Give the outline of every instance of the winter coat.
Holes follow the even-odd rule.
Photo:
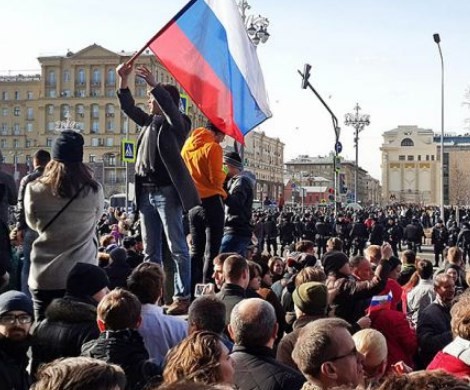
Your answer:
[[[80,356],[82,345],[87,342],[98,338],[100,333],[96,321],[97,314],[95,305],[77,300],[73,298],[66,297],[53,300],[46,310],[45,315],[45,319],[38,323],[33,332],[35,342],[32,347],[33,357],[32,370],[34,373],[36,369],[40,364],[50,362],[61,357],[73,357]]]
[[[10,175],[0,170],[0,223],[8,224],[8,212],[9,206],[14,206],[17,202],[17,191],[16,184],[14,178]]]
[[[408,283],[412,276],[416,270],[416,268],[414,264],[410,265],[403,265],[402,270],[397,280],[398,283],[402,286],[403,286]]]
[[[331,303],[335,310],[335,315],[346,320],[351,324],[355,324],[357,320],[366,314],[361,310],[365,307],[362,301],[367,300],[380,293],[384,288],[390,272],[390,265],[387,260],[382,260],[377,268],[375,277],[370,281],[359,281],[352,276],[345,277],[340,274],[329,274],[326,284],[328,288],[329,294],[333,299]]]
[[[370,230],[370,235],[369,240],[371,245],[382,245],[385,231],[383,226],[379,223],[377,222],[372,225],[372,226]]]
[[[297,365],[292,358],[292,352],[295,346],[297,340],[303,327],[312,322],[316,320],[325,317],[323,316],[318,316],[304,315],[295,321],[293,325],[293,330],[291,333],[285,334],[281,340],[278,345],[276,356],[276,360],[283,364],[292,368],[299,371]]]
[[[226,197],[226,193],[223,187],[226,175],[222,168],[223,164],[223,148],[215,141],[215,137],[213,132],[202,127],[194,130],[186,141],[182,149],[181,154],[195,184],[201,199],[207,198],[218,195],[224,198]]]
[[[384,310],[372,311],[369,316],[371,320],[371,327],[381,332],[386,337],[388,352],[388,367],[402,360],[408,366],[413,367],[415,363],[413,359],[417,352],[418,344],[416,333],[409,323],[405,315],[401,312],[390,309],[382,309]]]
[[[228,195],[225,200],[226,208],[226,216],[225,221],[224,234],[231,234],[244,237],[252,237],[253,227],[251,224],[252,213],[254,180],[246,175],[242,174],[242,173],[230,179],[228,183]]]
[[[231,356],[235,363],[236,368],[234,378],[236,387],[241,390],[282,390],[286,389],[293,390],[300,390],[306,379],[297,371],[280,363],[275,359],[273,349],[266,347],[248,347],[235,345]]]
[[[27,184],[24,201],[26,220],[29,227],[38,232],[39,236],[34,242],[31,253],[31,266],[28,284],[31,289],[54,290],[65,289],[67,275],[77,262],[82,262],[97,265],[98,242],[96,236],[96,225],[102,214],[104,206],[103,187],[98,182],[98,189],[95,193],[89,186],[85,186],[80,193],[44,232],[44,228],[68,202],[69,198],[61,198],[53,195],[50,187],[38,181]]]
[[[450,321],[451,321],[450,308],[444,306],[435,301],[421,312],[418,319],[417,332],[420,349],[419,353],[421,362],[424,368],[429,364],[438,352],[451,342],[453,338],[452,335]]]
[[[226,308],[226,324],[230,323],[230,316],[232,311],[236,304],[243,300],[247,298],[246,292],[247,291],[240,286],[233,284],[225,283],[220,290],[216,295],[218,299],[222,300]]]
[[[443,370],[452,375],[458,377],[466,377],[470,376],[470,342],[459,337],[455,339],[441,351],[437,353],[437,354],[427,368],[428,371],[437,370]]]
[[[27,184],[33,181],[43,175],[44,169],[43,167],[38,167],[30,174],[26,176],[21,179],[18,194],[18,199],[17,206],[15,212],[16,222],[17,220],[16,226],[18,230],[24,230],[28,227],[26,223],[24,207],[24,197]]]
[[[189,118],[182,116],[166,90],[161,85],[157,85],[151,92],[155,98],[162,110],[171,120],[172,126],[160,115],[150,115],[137,107],[129,89],[120,89],[117,94],[122,109],[138,126],[151,126],[150,131],[157,131],[157,146],[158,152],[170,178],[171,182],[176,190],[184,210],[188,211],[193,207],[200,204],[200,199],[193,181],[180,153],[184,143],[187,137],[191,126]],[[136,175],[136,204],[138,210],[139,206],[139,200],[142,189],[141,184],[142,182],[141,177]],[[137,153],[139,152],[140,142],[140,136],[137,145]]]
[[[90,357],[118,365],[124,370],[127,380],[126,390],[136,390],[141,389],[153,378],[160,374],[160,369],[154,364],[149,361],[149,355],[146,349],[142,338],[136,330],[128,330],[110,331],[106,331],[100,334],[99,338],[86,343],[82,348],[82,356]]]
[[[29,339],[22,342],[16,342],[6,338],[0,338],[0,389],[9,390],[28,390],[32,382],[30,376],[27,371],[28,361],[27,352],[30,346],[31,340]]]

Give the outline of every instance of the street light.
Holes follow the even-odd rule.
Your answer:
[[[359,152],[358,148],[359,138],[359,133],[364,130],[364,127],[370,125],[370,115],[364,114],[358,114],[361,109],[357,102],[354,109],[356,114],[349,113],[345,114],[345,126],[352,126],[355,130],[355,136],[354,140],[355,144],[355,176],[354,197],[354,201],[357,202],[358,200],[357,193],[358,195],[358,156]]]
[[[441,62],[441,131],[440,150],[441,168],[440,166],[441,175],[441,179],[440,194],[441,202],[440,211],[441,217],[445,224],[444,205],[444,64],[442,52],[440,44],[440,37],[437,33],[433,35],[434,42],[438,45],[439,54]]]
[[[240,0],[238,4],[241,14],[244,25],[245,24],[248,35],[250,39],[256,47],[260,43],[265,43],[269,39],[270,35],[267,30],[269,25],[269,21],[267,18],[260,15],[256,16],[252,15],[247,15],[246,12],[247,10],[251,9],[251,7],[246,0]]]

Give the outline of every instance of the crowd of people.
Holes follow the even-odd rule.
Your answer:
[[[136,210],[104,209],[103,189],[83,160],[84,138],[68,129],[57,136],[50,151],[38,150],[33,159],[34,171],[21,180],[18,193],[13,179],[0,171],[0,245],[0,389],[102,389],[261,389],[468,389],[470,372],[470,276],[465,269],[470,246],[469,211],[448,209],[443,217],[436,208],[397,204],[354,211],[340,209],[336,215],[327,207],[296,209],[279,202],[277,208],[265,201],[263,208],[252,211],[255,178],[243,169],[243,160],[236,151],[225,153],[220,145],[225,136],[213,122],[191,131],[190,119],[179,111],[179,92],[172,86],[158,84],[149,69],[126,63],[117,68],[119,83],[118,98],[124,113],[142,128],[138,136],[136,170]],[[126,82],[133,71],[149,85],[149,113],[136,106]],[[434,264],[422,255],[425,244],[433,244]],[[7,204],[16,205],[13,221],[8,217]]]

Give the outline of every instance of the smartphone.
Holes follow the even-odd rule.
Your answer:
[[[200,283],[195,285],[195,291],[194,295],[196,299],[197,298],[204,295],[214,295],[215,293],[215,285],[212,283],[208,283],[204,284]]]

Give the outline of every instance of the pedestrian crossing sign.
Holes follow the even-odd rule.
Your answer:
[[[180,112],[181,112],[187,115],[188,113],[188,102],[189,98],[188,95],[184,94],[185,93],[180,93]]]
[[[124,139],[126,140],[122,140],[121,147],[121,152],[122,160],[123,162],[127,162],[134,163],[136,160],[136,145],[135,141]]]

